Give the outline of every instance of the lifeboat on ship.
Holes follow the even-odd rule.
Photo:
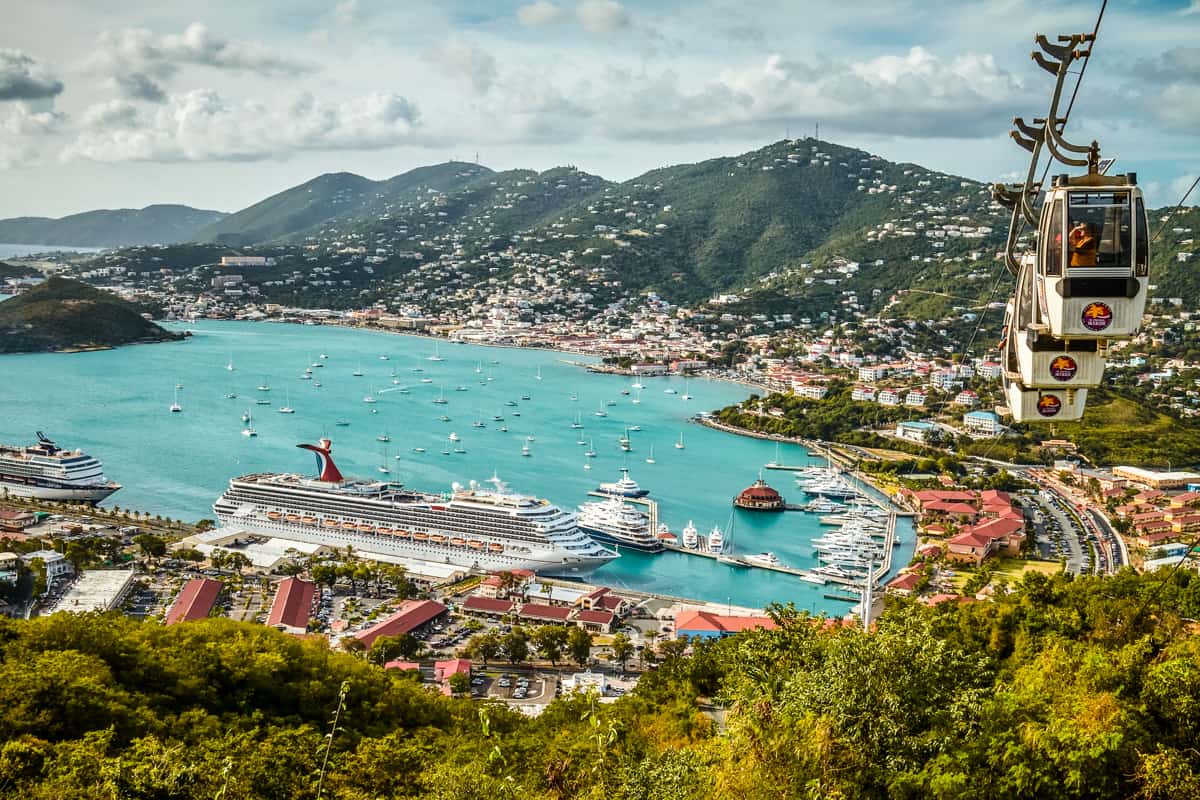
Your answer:
[[[418,531],[412,533],[412,540],[419,541],[423,542],[429,540],[429,535],[423,532]]]
[[[363,523],[356,526],[356,530],[360,532],[369,533],[374,533],[376,530],[375,526]]]
[[[468,540],[467,545],[472,549],[479,550],[483,550],[485,546],[484,542],[480,540]]]
[[[341,523],[341,528],[345,530],[351,531],[356,530],[356,523],[349,521],[345,521]]]
[[[329,528],[335,528],[338,526],[338,522],[333,519],[324,519],[322,523],[324,527]]]
[[[389,536],[393,534],[393,529],[386,527],[376,527],[376,533]]]
[[[318,523],[318,519],[313,516],[304,516],[301,521],[307,525],[315,525]]]
[[[294,523],[300,521],[300,516],[296,514],[287,514],[285,517],[286,521]]]
[[[465,538],[457,537],[451,537],[450,542],[453,546],[460,547],[465,546],[466,542]]]
[[[441,534],[429,534],[429,540],[434,543],[442,544],[447,541],[447,537]]]
[[[394,535],[400,538],[409,538],[410,532],[406,530],[400,529],[394,529]]]
[[[268,518],[272,520],[280,520],[283,516],[282,512],[276,511],[268,511],[267,514]]]
[[[490,543],[488,547],[489,552],[496,553],[502,552],[504,548],[502,544],[496,543]]]

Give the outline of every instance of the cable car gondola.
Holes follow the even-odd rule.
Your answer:
[[[1093,41],[1090,34],[1058,38],[1063,45],[1051,45],[1043,35],[1035,38],[1043,52],[1033,52],[1034,61],[1058,78],[1048,115],[1031,126],[1016,118],[1013,138],[1033,155],[1025,184],[993,186],[994,199],[1013,209],[1004,261],[1016,278],[1015,292],[1007,305],[1002,344],[1003,377],[1008,408],[1015,421],[1080,420],[1086,407],[1087,390],[1101,385],[1110,342],[1132,338],[1140,327],[1147,297],[1149,253],[1146,211],[1135,173],[1107,176],[1101,166],[1099,145],[1075,146],[1061,138],[1067,119],[1058,112],[1064,81],[1073,62],[1091,54],[1080,47]],[[1046,189],[1040,209],[1034,210],[1033,201],[1044,192],[1040,181],[1033,181],[1043,146],[1058,162],[1088,169],[1081,176],[1056,175]],[[1015,253],[1020,227],[1026,223],[1037,228],[1037,248],[1017,258]]]

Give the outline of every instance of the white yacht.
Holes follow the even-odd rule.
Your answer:
[[[720,555],[724,550],[725,545],[723,533],[719,527],[714,527],[708,538],[708,551]]]
[[[613,482],[601,483],[596,491],[599,493],[617,497],[636,498],[641,498],[650,494],[649,490],[643,489],[630,477],[628,468],[622,467],[621,471],[622,475],[618,481]]]
[[[688,523],[684,528],[682,532],[682,547],[689,549],[698,549],[699,543],[698,531],[690,519]]]
[[[580,528],[595,539],[650,553],[660,552],[664,549],[662,543],[651,531],[649,517],[617,497],[584,504],[580,507],[578,517]]]
[[[742,556],[745,562],[754,566],[765,567],[779,567],[783,566],[773,552],[764,552],[757,554],[753,554]]]

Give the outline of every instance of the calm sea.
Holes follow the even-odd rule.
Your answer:
[[[76,253],[99,252],[104,248],[52,245],[32,245],[0,243],[0,259],[27,256],[37,254],[55,252],[72,252]]]
[[[334,457],[345,474],[373,477],[387,463],[391,479],[435,492],[497,474],[515,490],[544,496],[565,507],[579,506],[599,482],[619,479],[622,466],[659,501],[661,519],[676,533],[691,520],[702,533],[733,522],[733,548],[740,553],[774,552],[787,566],[815,565],[810,540],[822,531],[814,516],[805,513],[759,514],[732,510],[731,499],[776,455],[773,443],[717,432],[686,422],[695,412],[713,410],[746,397],[746,389],[729,383],[671,378],[643,379],[645,390],[630,390],[630,378],[587,373],[551,352],[437,344],[438,363],[432,339],[332,327],[238,322],[189,323],[195,335],[184,342],[137,346],[97,353],[0,356],[0,442],[28,442],[39,429],[67,447],[80,447],[104,461],[107,475],[125,485],[108,503],[190,520],[211,516],[211,505],[232,476],[259,471],[312,471],[314,459],[294,445],[326,436],[334,441]],[[794,601],[800,608],[844,614],[850,605],[823,598],[825,589],[782,574],[731,567],[708,559],[678,554],[644,555],[629,553],[596,573],[596,579],[611,585],[757,607],[773,601]],[[805,499],[786,472],[764,471],[764,477],[794,503]],[[779,459],[788,465],[813,463],[803,448],[783,446]],[[444,455],[450,432],[457,432],[467,453]],[[633,453],[622,453],[617,439],[633,425]],[[258,438],[241,436],[245,411],[251,411]],[[905,529],[899,560],[903,564],[912,550],[912,531]],[[312,371],[321,386],[299,377],[314,361],[325,365]],[[177,391],[183,413],[167,411]],[[292,416],[276,412],[285,403],[296,409]],[[520,455],[528,435],[531,457]],[[362,402],[369,392],[379,400],[373,405]],[[583,457],[590,444],[598,457]],[[432,403],[441,394],[448,404]]]

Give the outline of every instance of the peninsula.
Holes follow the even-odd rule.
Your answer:
[[[127,344],[169,341],[183,338],[183,334],[168,331],[144,317],[140,307],[112,294],[70,279],[52,277],[44,282],[0,304],[0,353],[45,352],[108,348]]]

